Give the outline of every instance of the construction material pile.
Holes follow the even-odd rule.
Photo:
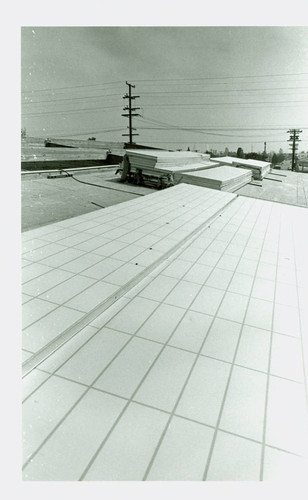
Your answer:
[[[142,174],[148,174],[153,175],[163,173],[172,173],[186,171],[195,171],[214,167],[217,165],[209,160],[210,156],[209,154],[205,154],[193,152],[174,151],[148,150],[141,150],[135,149],[126,151],[129,160],[131,173],[135,173],[138,170],[142,170]]]
[[[225,164],[230,165],[241,168],[251,170],[254,179],[262,180],[271,169],[271,164],[272,163],[253,159],[248,159],[236,158],[227,156],[225,157],[212,158],[212,162],[217,162],[221,164]]]
[[[218,190],[232,192],[242,187],[250,182],[252,178],[252,174],[250,170],[223,165],[222,165],[215,168],[213,168],[196,172],[185,172],[179,173],[174,175],[175,184],[181,183],[192,184],[199,186],[210,188]]]

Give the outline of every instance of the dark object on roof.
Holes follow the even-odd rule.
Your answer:
[[[143,149],[160,150],[166,150],[162,148],[156,148],[152,146],[150,146],[135,144],[125,143],[124,145],[124,149]]]
[[[77,146],[70,146],[62,144],[54,143],[47,140],[44,141],[45,147],[66,148],[74,148]]]

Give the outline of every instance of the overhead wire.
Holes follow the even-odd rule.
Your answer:
[[[237,94],[244,92],[275,91],[275,95],[288,95],[285,93],[277,93],[276,90],[306,90],[308,93],[308,86],[304,87],[277,87],[273,88],[271,87],[267,88],[255,89],[222,89],[218,90],[208,89],[197,90],[177,91],[178,90],[170,91],[160,91],[142,92],[142,95],[146,95],[151,97],[158,96],[163,96],[169,94],[175,95],[180,94],[191,94],[202,93],[206,94],[213,93],[223,93],[234,92]],[[24,96],[24,103],[49,103],[71,101],[85,99],[92,99],[99,98],[120,97],[120,92],[116,92],[118,93],[107,94],[75,96],[76,97],[68,97],[57,99],[51,99],[47,100],[39,101],[32,100],[32,97]],[[307,92],[303,92],[304,95]],[[292,96],[294,93],[292,91]]]
[[[236,102],[228,103],[230,102],[216,103],[218,102],[212,103],[204,103],[200,102],[196,103],[172,103],[166,104],[162,103],[158,104],[146,104],[142,103],[142,107],[154,108],[158,108],[162,107],[165,108],[182,107],[186,106],[191,107],[199,106],[197,107],[229,106],[235,106],[233,105],[250,107],[253,105],[257,104],[257,105],[261,104],[266,106],[269,104],[280,105],[285,104],[285,107],[290,106],[296,105],[301,105],[304,103],[308,103],[308,100],[299,100],[295,101],[262,101],[240,102]]]
[[[229,134],[224,134],[220,133],[212,132],[208,130],[204,130],[196,128],[172,127],[138,127],[138,130],[152,130],[171,131],[175,130],[182,131],[186,131],[190,132],[203,133],[207,135],[219,136],[226,137],[239,137],[239,135]],[[247,135],[241,137],[245,137],[264,137],[264,133],[262,136],[261,135],[257,136],[255,135],[251,136]],[[280,131],[279,133],[273,134],[271,135],[281,135]],[[268,133],[267,136],[268,138]]]
[[[253,93],[275,91],[276,96],[278,90],[296,92],[306,91],[308,87],[300,86],[294,86],[295,81],[302,84],[306,82],[298,78],[302,75],[307,77],[308,73],[282,73],[262,75],[242,75],[218,77],[161,79],[134,79],[134,83],[149,86],[158,86],[195,85],[203,85],[210,82],[210,85],[245,85],[245,88],[207,89],[191,89],[186,91],[174,90],[143,91],[142,95],[154,98],[171,94],[175,96],[184,94],[192,97],[196,94],[223,94],[234,93],[242,95],[247,91],[251,97],[257,95]],[[31,94],[26,104],[40,105],[45,104],[54,106],[60,103],[70,103],[98,99],[110,99],[120,97],[120,93],[103,94],[100,92],[113,90],[117,87],[124,86],[124,81],[117,81],[52,88],[37,89],[30,91],[22,91],[22,94]],[[275,107],[279,106],[283,108],[291,107],[306,106],[307,100],[264,101],[226,102],[196,102],[146,103],[142,102],[142,109],[159,108],[179,109],[212,108],[219,108],[224,106],[230,109],[235,105],[245,109],[251,108],[256,109],[261,109],[265,107]],[[120,109],[124,103],[118,105],[89,107],[74,109],[56,109],[27,112],[22,113],[24,117],[37,117],[47,115],[56,115],[60,114],[64,116],[73,114],[90,113]],[[164,128],[158,127],[138,127],[142,130],[169,130],[179,130],[228,137],[237,137],[230,134],[218,134],[213,127],[209,130],[192,127],[181,127],[177,125],[163,124]],[[282,77],[294,77],[298,80],[291,80],[292,87],[277,86],[273,87],[264,87],[264,83],[278,84],[276,80],[264,81],[264,78],[280,77],[280,82]],[[100,95],[85,95],[59,98],[57,92],[64,94],[68,91],[92,92],[99,89]],[[41,92],[52,92],[53,99],[36,101],[31,99]],[[85,132],[71,135],[84,135],[88,133],[113,132],[122,130],[126,127],[97,130],[93,132]],[[248,85],[258,85],[263,84],[263,88],[246,88]],[[272,94],[262,95],[269,98]],[[279,93],[279,95],[289,95],[286,93]],[[235,129],[230,128],[224,129],[230,131]],[[244,82],[239,81],[245,78]],[[253,79],[258,81],[248,81]],[[249,130],[245,128],[241,130]]]
[[[210,128],[183,127],[176,125],[156,120],[151,120],[147,119],[148,122],[152,121],[157,123],[161,125],[161,127],[152,129],[165,131],[168,130],[173,130],[189,132],[203,134],[207,136],[235,137],[240,137],[232,134],[223,133],[225,134],[215,132],[212,128],[208,129]],[[253,140],[257,141],[261,141],[260,138],[264,137],[264,133],[263,136],[259,135],[248,136],[246,135],[242,138],[240,142],[246,142],[242,140],[249,137]],[[269,138],[268,134],[266,134],[267,141],[272,142],[282,142],[280,141],[275,141]],[[274,135],[281,135],[281,131],[276,134],[271,134],[271,138]],[[141,118],[137,120],[143,121],[143,119]],[[142,127],[138,127],[138,129],[143,129]],[[151,129],[153,128],[148,128]]]
[[[171,140],[167,141],[155,140],[151,140],[151,143],[156,144],[154,143],[165,144],[192,144],[190,143],[199,144],[204,144],[206,143],[206,139],[202,140],[204,141],[188,140],[185,141],[181,140]],[[215,141],[217,140],[211,142],[214,144],[226,144],[226,142],[229,144],[252,144],[252,140],[246,141],[241,140],[235,141]],[[271,143],[280,143],[283,141],[279,140],[269,140],[265,142]],[[262,140],[257,140],[254,142],[262,143],[265,141]]]
[[[308,100],[298,100],[296,101],[263,101],[247,102],[225,103],[182,103],[160,104],[146,104],[142,103],[142,107],[153,108],[176,108],[174,107],[183,108],[194,108],[195,106],[202,107],[217,107],[226,106],[230,107],[235,105],[243,107],[255,107],[255,105],[264,105],[262,107],[268,107],[268,105],[275,105],[270,107],[285,105],[282,107],[303,106],[308,106]],[[50,114],[74,114],[82,112],[95,112],[103,110],[112,109],[123,108],[120,104],[119,105],[95,107],[96,108],[89,108],[71,109],[54,110],[26,113],[28,112],[22,112],[22,116],[36,116]]]
[[[116,81],[114,82],[110,82],[91,84],[80,85],[70,86],[61,87],[47,88],[41,89],[25,90],[21,92],[24,93],[33,93],[37,92],[54,91],[67,89],[68,90],[83,88],[88,88],[93,87],[110,85],[117,84],[122,84],[123,86],[124,82],[122,81]]]
[[[217,93],[234,92],[238,93],[243,91],[248,92],[256,92],[270,90],[276,91],[277,90],[285,90],[308,89],[308,87],[277,87],[273,88],[250,89],[227,89],[215,90],[207,89],[201,90],[179,91],[161,91],[143,92],[143,95],[147,95],[172,94],[183,94],[204,93]]]
[[[147,84],[152,84],[156,86],[159,82],[184,82],[199,81],[228,80],[233,80],[245,78],[254,78],[283,77],[297,76],[308,75],[308,73],[304,72],[302,73],[287,73],[260,75],[243,75],[215,77],[207,77],[185,78],[163,79],[134,79],[134,83],[142,82]],[[70,86],[56,87],[36,89],[26,90],[22,90],[21,93],[31,93],[57,91],[64,90],[85,89],[103,86],[126,85],[121,79],[116,81],[108,82],[102,82],[91,84],[76,85]],[[222,82],[217,82],[214,84],[220,83],[224,83]],[[252,82],[246,82],[249,83],[254,83]]]
[[[121,108],[120,104],[115,106],[107,106],[101,107],[80,109],[76,110],[77,109],[69,110],[54,110],[38,112],[26,113],[20,113],[24,116],[37,116],[49,114],[64,114],[62,115],[69,114],[77,114],[81,112],[83,113],[86,112],[93,112],[110,109],[114,109]]]
[[[119,93],[115,93],[117,94],[110,94],[94,96],[71,97],[67,98],[55,99],[51,100],[37,101],[24,101],[23,104],[41,104],[63,102],[70,101],[74,101],[86,99],[96,99],[109,98],[113,96],[115,96],[119,98]]]
[[[298,73],[281,73],[261,75],[240,75],[232,76],[210,77],[199,77],[191,78],[159,79],[134,79],[134,82],[144,82],[153,81],[157,82],[166,81],[184,81],[209,80],[230,79],[253,78],[275,77],[279,77],[286,76],[286,77],[295,76],[308,75],[308,72],[302,72]]]
[[[215,126],[213,129],[212,125],[209,129],[210,130],[219,130],[217,129],[226,130],[260,130],[258,129],[267,130],[283,130],[287,128],[289,128],[289,126],[282,127],[284,126],[276,127],[269,127],[265,128],[265,124],[264,126],[243,128],[237,127],[219,127]],[[156,123],[170,126],[174,126],[170,124],[147,116],[143,116],[142,118],[138,117],[137,120],[140,120],[152,123]]]

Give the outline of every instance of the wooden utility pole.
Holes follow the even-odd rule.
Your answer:
[[[126,85],[128,85],[128,93],[126,93],[123,97],[123,99],[128,99],[128,105],[122,109],[129,112],[121,115],[129,118],[129,123],[128,128],[130,133],[126,134],[122,134],[122,136],[129,136],[129,144],[131,147],[134,143],[133,142],[133,136],[138,135],[140,134],[134,133],[133,134],[133,130],[137,130],[132,127],[132,117],[135,116],[140,116],[140,114],[134,113],[132,112],[141,109],[136,107],[132,107],[132,101],[135,99],[141,97],[139,96],[133,96],[130,90],[136,86],[131,84],[126,81]]]
[[[290,139],[287,141],[290,142],[290,146],[292,149],[292,163],[291,170],[294,171],[295,169],[296,157],[296,153],[298,146],[298,142],[300,141],[299,136],[300,133],[302,133],[302,130],[296,129],[291,129],[287,131],[290,135]]]

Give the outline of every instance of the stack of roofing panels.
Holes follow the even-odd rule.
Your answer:
[[[195,185],[219,190],[232,192],[242,187],[251,181],[252,175],[250,171],[242,169],[223,165],[218,167],[196,172],[185,172],[175,175],[175,182],[178,183],[194,184]]]
[[[186,171],[195,171],[214,167],[217,165],[209,160],[209,155],[200,153],[176,151],[175,152],[151,150],[127,150],[126,152],[129,159],[132,173],[139,169],[144,173],[152,174],[159,173],[172,173]]]
[[[252,171],[253,177],[255,179],[263,179],[268,172],[270,171],[271,167],[271,163],[257,160],[253,159],[248,159],[236,158],[225,156],[227,157],[212,158],[213,162],[217,162],[234,166],[238,166],[241,168],[248,169]]]

